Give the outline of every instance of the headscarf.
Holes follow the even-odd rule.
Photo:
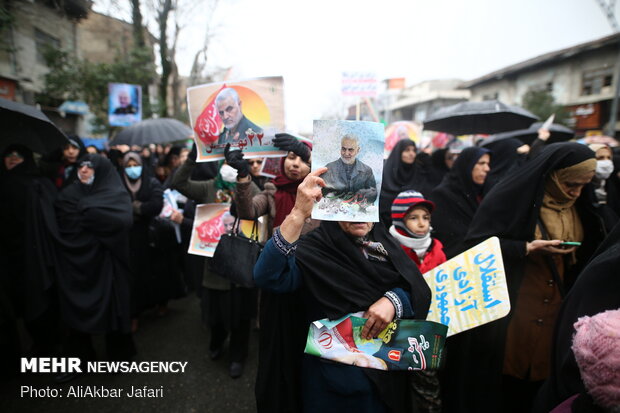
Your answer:
[[[410,292],[416,318],[425,319],[430,303],[430,290],[415,265],[411,265],[410,259],[393,238],[389,236],[383,224],[377,223],[369,233],[367,240],[377,243],[381,243],[393,268],[381,267],[367,259],[356,240],[346,234],[337,222],[323,221],[319,227],[300,240],[296,255],[296,263],[303,272],[304,284],[312,295],[318,302],[324,315],[331,319],[337,319],[348,313],[365,310],[382,296],[387,291],[396,287],[400,287]]]
[[[480,158],[485,154],[491,154],[488,149],[477,147],[468,147],[463,150],[455,161],[453,166],[445,176],[442,182],[433,192],[431,199],[437,203],[437,204],[447,202],[451,203],[465,214],[472,217],[477,209],[483,186],[474,183],[472,177],[472,170]],[[441,214],[441,207],[436,213]],[[437,198],[442,198],[441,202]]]
[[[36,164],[34,160],[33,153],[29,148],[23,145],[14,143],[7,146],[3,152],[1,162],[3,163],[0,167],[2,174],[8,173],[18,175],[37,175]],[[18,152],[23,158],[23,162],[22,162],[9,171],[7,171],[4,162],[5,156],[13,152]]]
[[[408,139],[404,139],[397,142],[384,165],[379,207],[381,219],[387,225],[391,224],[390,211],[394,198],[401,192],[407,189],[413,189],[418,191],[425,195],[429,188],[426,181],[426,173],[420,165],[417,157],[413,164],[407,164],[401,161],[402,153],[407,149],[412,146],[416,148],[415,142]]]
[[[564,192],[560,183],[577,179],[588,173],[594,172],[597,162],[593,159],[589,159],[570,167],[553,171],[550,175],[545,185],[545,193],[543,197],[543,204],[540,211],[540,217],[550,239],[556,239],[581,242],[583,239],[583,227],[576,210],[573,206],[577,199]],[[572,263],[577,262],[574,251],[572,254]],[[537,231],[536,237],[538,240],[539,236]]]
[[[586,161],[583,166],[593,168],[594,153],[586,146],[576,143],[557,143],[546,146],[539,155],[521,168],[518,174],[510,175],[503,180],[501,185],[495,186],[482,202],[474,219],[471,224],[467,237],[473,242],[482,240],[492,236],[509,239],[529,241],[533,239],[535,229],[543,203],[548,180],[552,175],[553,171],[557,171],[563,177],[567,174],[572,174],[575,169],[568,168]],[[587,195],[588,191],[585,188],[582,192],[582,197]],[[581,171],[582,166],[576,168]]]
[[[119,176],[109,160],[97,154],[87,154],[77,162],[90,161],[93,165],[95,172],[95,179],[92,185],[84,185],[79,181],[75,181],[61,192],[55,204],[58,227],[53,231],[59,246],[59,260],[61,264],[58,274],[61,310],[64,319],[70,327],[87,333],[104,333],[112,331],[129,331],[130,323],[129,292],[129,230],[132,225],[132,209],[129,195],[123,186]]]
[[[126,186],[131,194],[133,200],[135,199],[137,193],[140,189],[142,182],[142,176],[135,180],[130,179],[124,171],[124,169],[128,167],[128,161],[133,160],[139,165],[137,166],[142,166],[143,164],[141,156],[135,152],[127,152],[124,156],[122,161],[123,173],[123,179]]]
[[[303,180],[304,178],[294,181],[286,177],[284,170],[284,163],[287,157],[283,157],[280,163],[280,174],[276,176],[272,182],[276,187],[277,189],[275,193],[275,216],[273,225],[275,227],[279,226],[290,212],[295,204],[297,189]],[[311,149],[313,148],[308,142],[302,141],[305,144]]]
[[[523,146],[523,142],[516,138],[511,138],[507,139],[502,139],[483,146],[485,148],[491,151],[493,154],[489,172],[485,184],[485,191],[487,192],[501,180],[505,176],[511,172],[520,165],[521,155],[516,151],[519,147]]]

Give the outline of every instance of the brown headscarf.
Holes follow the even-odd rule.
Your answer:
[[[558,239],[566,241],[575,241],[580,242],[584,240],[583,228],[574,204],[576,199],[563,191],[560,182],[565,182],[580,178],[584,175],[595,171],[596,167],[596,160],[591,158],[569,167],[553,171],[550,175],[545,185],[545,191],[543,199],[543,204],[540,211],[540,217],[549,235],[550,239]],[[541,239],[542,235],[537,227],[536,234],[536,239]]]

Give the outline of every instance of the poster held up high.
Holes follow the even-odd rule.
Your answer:
[[[204,162],[224,159],[224,149],[227,143],[231,143],[231,149],[243,149],[246,158],[259,157],[284,157],[286,153],[275,148],[271,143],[276,132],[284,130],[283,77],[265,77],[241,81],[221,82],[202,85],[189,88],[187,94],[189,115],[198,151],[197,162]]]
[[[141,104],[142,98],[140,85],[117,83],[108,83],[108,116],[110,126],[115,126],[126,127],[142,121],[142,109]]]
[[[312,218],[321,220],[363,222],[379,222],[378,208],[383,166],[384,126],[380,123],[361,121],[315,120],[312,156],[312,172],[322,167],[327,167],[328,171],[321,175],[327,187],[323,188],[323,198],[313,206]]]

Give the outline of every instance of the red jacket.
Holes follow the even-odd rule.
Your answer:
[[[447,260],[443,250],[443,245],[438,239],[432,238],[431,244],[428,249],[421,263],[418,256],[414,250],[401,244],[402,247],[407,254],[416,264],[422,274],[426,273]]]

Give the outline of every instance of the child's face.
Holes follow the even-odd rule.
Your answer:
[[[431,215],[429,211],[426,207],[420,206],[416,206],[407,213],[404,219],[405,224],[408,229],[415,234],[423,236],[429,231],[430,227]]]

